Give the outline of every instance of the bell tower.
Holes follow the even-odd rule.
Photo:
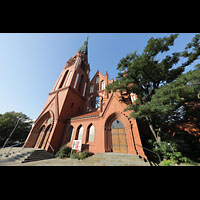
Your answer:
[[[68,60],[65,65],[52,90],[49,94],[48,98],[40,114],[36,120],[25,142],[24,147],[31,148],[39,148],[44,149],[50,152],[54,153],[59,149],[63,133],[65,130],[66,120],[69,118],[82,113],[84,110],[84,105],[86,100],[87,92],[88,92],[90,67],[88,63],[88,37],[81,47],[75,54],[75,55]]]

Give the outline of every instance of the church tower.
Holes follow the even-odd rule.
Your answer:
[[[61,144],[62,136],[65,131],[67,119],[80,114],[83,113],[88,90],[89,80],[90,67],[88,63],[88,37],[83,45],[75,54],[75,55],[68,60],[65,65],[52,90],[49,94],[48,98],[39,116],[35,122],[25,142],[24,147],[31,148],[40,148],[53,153],[59,150]]]

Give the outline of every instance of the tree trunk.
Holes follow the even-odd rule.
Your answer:
[[[146,117],[146,119],[148,123],[150,129],[158,145],[161,146],[161,138],[159,134],[157,135],[153,127],[153,126],[150,121],[148,117]]]

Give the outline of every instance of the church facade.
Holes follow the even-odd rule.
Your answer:
[[[67,61],[51,92],[50,92],[47,100],[40,114],[34,124],[25,142],[24,147],[31,148],[40,148],[55,154],[63,145],[71,147],[74,140],[82,140],[82,149],[95,153],[110,152],[114,152],[140,155],[141,157],[146,158],[146,156],[143,150],[137,122],[135,119],[129,119],[130,111],[123,112],[129,103],[134,103],[137,97],[134,93],[131,97],[127,97],[126,102],[121,101],[120,93],[107,92],[106,86],[114,81],[109,79],[108,73],[104,76],[101,72],[97,71],[92,80],[89,79],[90,67],[88,63],[88,40],[86,40],[81,48],[76,52],[74,56]]]

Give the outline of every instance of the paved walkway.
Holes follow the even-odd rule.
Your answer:
[[[137,156],[136,155],[126,154],[103,153],[101,154],[97,154],[93,156],[87,158],[83,160],[72,159],[68,158],[63,159],[55,158],[50,159],[46,160],[37,161],[24,163],[16,162],[11,162],[4,160],[0,159],[0,166],[147,166],[151,165],[147,162],[145,162]]]
[[[63,159],[55,158],[45,160],[37,161],[32,162],[22,163],[15,161],[10,161],[7,159],[0,159],[0,166],[149,166],[151,165],[147,162],[142,161],[144,160],[138,158],[137,156],[131,155],[111,154],[106,153],[102,154],[97,154],[94,156],[92,156],[83,160],[72,159],[68,158]],[[193,165],[182,164],[180,165],[177,166],[191,166]],[[196,166],[200,166],[199,164]]]
[[[81,165],[75,160],[74,159],[72,164],[71,160],[69,163],[68,159],[64,159],[54,158],[55,159],[50,159],[38,161],[23,163],[18,162],[14,161],[16,162],[11,162],[3,160],[0,160],[0,166],[76,166]]]

